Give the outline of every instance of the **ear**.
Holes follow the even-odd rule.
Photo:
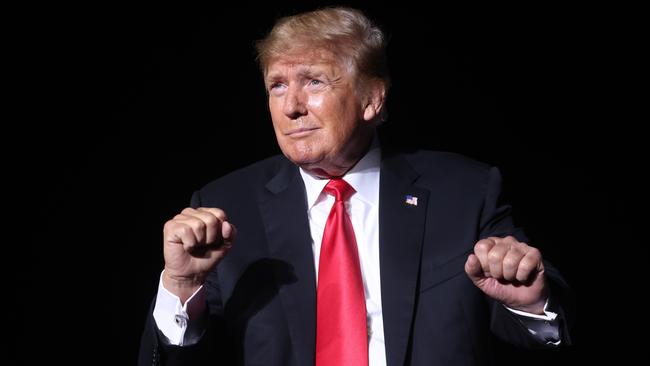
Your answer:
[[[373,121],[378,117],[385,100],[386,89],[383,81],[379,79],[375,79],[368,81],[368,83],[365,95],[364,108],[364,112],[363,116],[364,120],[369,122]]]

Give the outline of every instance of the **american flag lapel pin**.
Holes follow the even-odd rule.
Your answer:
[[[414,196],[410,195],[406,195],[405,198],[405,203],[410,205],[417,206],[418,203],[417,202],[418,198]]]

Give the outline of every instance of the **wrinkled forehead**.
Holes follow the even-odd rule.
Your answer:
[[[328,69],[335,73],[348,72],[352,72],[353,68],[349,58],[342,54],[326,48],[312,48],[301,47],[288,50],[280,54],[275,55],[269,59],[268,63],[265,70],[266,75],[288,68],[311,68]]]

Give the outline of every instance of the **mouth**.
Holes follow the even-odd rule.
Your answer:
[[[318,127],[312,127],[310,128],[298,128],[290,130],[286,132],[284,132],[284,135],[293,138],[299,138],[307,136],[320,128]]]

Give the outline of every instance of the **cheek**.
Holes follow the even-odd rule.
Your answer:
[[[341,144],[345,144],[350,137],[355,131],[359,124],[358,117],[353,109],[348,105],[341,103],[337,110],[336,119],[332,121],[331,139],[336,140],[337,143]]]
[[[307,103],[308,109],[315,112],[319,111],[323,108],[325,99],[325,96],[322,94],[318,94],[316,95],[310,95],[308,100]]]
[[[274,128],[276,128],[280,127],[280,123],[281,119],[282,116],[280,107],[278,103],[276,102],[271,102],[271,100],[268,104],[270,114],[273,124]]]

